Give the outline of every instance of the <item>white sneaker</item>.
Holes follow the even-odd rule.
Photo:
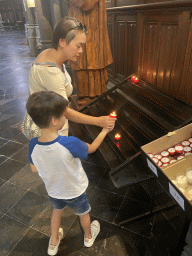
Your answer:
[[[58,251],[58,249],[60,242],[63,237],[63,230],[61,227],[59,230],[59,235],[58,233],[59,237],[59,241],[57,245],[55,246],[51,245],[51,239],[53,238],[50,237],[48,249],[47,254],[53,256],[51,255],[56,255]],[[51,247],[55,247],[53,249],[49,248]]]
[[[100,231],[100,225],[98,221],[96,220],[94,220],[91,224],[91,230],[92,238],[88,240],[88,242],[85,241],[86,238],[85,237],[84,235],[84,245],[87,247],[91,247],[93,244],[96,238]]]

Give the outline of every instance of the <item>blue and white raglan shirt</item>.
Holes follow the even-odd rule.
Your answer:
[[[49,195],[54,198],[61,199],[71,199],[79,196],[84,193],[88,185],[88,179],[86,174],[82,166],[80,159],[85,159],[88,155],[88,147],[86,143],[75,137],[71,136],[68,137],[64,136],[58,136],[54,141],[48,142],[39,142],[37,137],[31,140],[29,146],[29,159],[31,164],[35,165],[40,177],[41,177],[45,184],[46,189]]]

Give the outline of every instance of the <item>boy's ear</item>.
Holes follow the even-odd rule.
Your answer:
[[[57,124],[57,118],[53,117],[52,118],[50,124],[53,124],[51,125],[56,126]]]

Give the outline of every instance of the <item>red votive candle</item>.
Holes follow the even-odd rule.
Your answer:
[[[136,78],[136,76],[132,76],[131,78],[131,82],[132,80],[134,83],[134,79]]]
[[[155,156],[151,153],[147,153],[147,155],[151,158]]]
[[[162,164],[169,164],[170,163],[170,159],[167,157],[163,157],[161,160]]]
[[[170,155],[174,155],[175,153],[175,148],[169,147],[171,148],[168,148],[167,152],[168,151]]]
[[[166,151],[163,151],[160,153],[162,157],[168,157],[169,156],[169,152],[165,150]]]
[[[159,161],[156,157],[152,157],[152,159],[157,165]]]
[[[183,147],[185,147],[190,146],[190,142],[188,141],[184,141],[181,143]]]
[[[184,150],[183,147],[184,146],[181,146],[177,145],[176,147],[175,145],[175,150],[177,154],[182,154]]]
[[[120,134],[116,134],[115,137],[116,142],[117,141],[121,139],[121,135]]]
[[[112,118],[116,118],[117,117],[116,112],[112,112],[111,114],[110,112],[110,117]]]
[[[138,81],[140,80],[136,77],[135,76],[134,83],[140,82]]]

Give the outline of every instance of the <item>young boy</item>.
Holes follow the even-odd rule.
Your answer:
[[[63,235],[63,230],[60,225],[62,210],[67,206],[73,209],[74,213],[80,217],[80,222],[85,234],[84,239],[84,245],[88,247],[92,246],[100,230],[100,223],[96,220],[90,223],[90,217],[89,213],[91,209],[86,194],[86,190],[88,186],[88,179],[83,169],[80,159],[85,159],[89,153],[95,152],[102,142],[109,131],[113,129],[102,128],[102,130],[95,140],[90,144],[83,142],[77,138],[72,136],[68,137],[59,135],[58,132],[63,126],[65,122],[65,111],[68,106],[68,101],[56,93],[48,91],[43,91],[32,94],[29,98],[26,105],[27,111],[36,125],[42,129],[42,136],[38,138],[34,138],[30,141],[29,148],[29,158],[31,165],[32,172],[38,172],[44,183],[49,196],[54,208],[51,221],[51,237],[49,241],[48,252],[49,255],[57,255],[59,245]]]

